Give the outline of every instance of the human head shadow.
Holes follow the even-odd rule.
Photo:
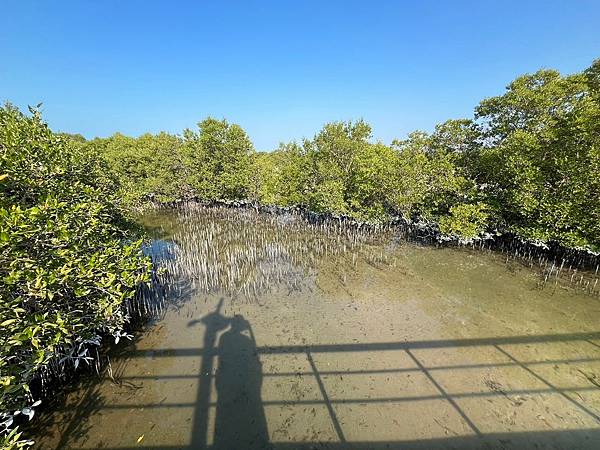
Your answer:
[[[257,355],[256,344],[249,322],[242,315],[236,315],[231,320],[231,326],[220,338],[218,348],[219,361],[216,376],[216,388],[218,394],[213,448],[223,450],[236,448],[257,449],[269,448],[269,439],[266,418],[261,397],[261,392],[263,375],[261,363]]]
[[[228,450],[242,448],[251,450],[266,449],[270,448],[267,424],[261,394],[263,376],[261,363],[259,359],[254,335],[250,323],[241,315],[227,317],[221,314],[222,299],[216,309],[199,320],[190,321],[188,327],[202,322],[205,326],[202,365],[200,375],[197,404],[192,435],[192,448],[206,448],[208,439],[208,410],[210,406],[209,395],[211,384],[210,379],[214,364],[213,355],[218,357],[215,383],[217,394],[216,410],[212,449]],[[216,342],[217,333],[229,327],[225,331]]]

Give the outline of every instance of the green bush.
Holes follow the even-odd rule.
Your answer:
[[[284,206],[303,205],[315,211],[349,215],[359,220],[382,222],[395,215],[437,223],[457,237],[470,240],[477,230],[511,232],[523,238],[546,242],[553,241],[567,247],[600,250],[600,122],[600,60],[584,71],[567,77],[549,69],[521,76],[509,84],[504,94],[483,100],[476,108],[473,119],[449,120],[436,126],[432,133],[416,132],[389,145],[372,141],[371,127],[363,120],[327,123],[312,139],[281,145],[274,152],[256,153],[246,132],[238,125],[208,117],[200,122],[196,130],[186,130],[179,136],[162,133],[131,138],[120,134],[87,142],[79,135],[62,135],[69,145],[102,158],[122,200],[129,205],[141,206],[151,199],[165,202],[196,197],[203,200],[252,200]],[[475,205],[485,205],[485,214],[476,216]]]
[[[251,198],[253,193],[254,155],[254,148],[245,131],[238,125],[229,123],[225,120],[218,120],[208,117],[198,124],[198,131],[186,130],[184,134],[184,143],[182,149],[183,156],[186,166],[186,172],[187,182],[195,195],[203,199],[212,200],[238,200]]]
[[[128,137],[118,133],[106,139],[95,139],[84,144],[88,151],[94,153],[103,158],[109,171],[113,176],[117,185],[120,197],[126,204],[138,206],[148,201],[152,197],[155,201],[169,202],[185,196],[190,191],[185,182],[187,171],[181,152],[182,141],[179,137],[162,132],[156,135],[145,134],[137,138]]]
[[[83,144],[79,135],[66,135],[75,145],[88,145],[105,159],[123,198],[129,204],[142,204],[150,198],[163,201],[195,197],[205,200],[253,200],[282,206],[303,205],[314,211],[348,215],[360,221],[383,222],[395,215],[438,223],[442,229],[461,239],[472,239],[475,233],[486,231],[510,232],[522,238],[544,242],[556,242],[565,247],[600,251],[600,120],[600,60],[582,72],[564,77],[554,70],[543,70],[516,78],[502,95],[485,99],[476,107],[473,119],[449,120],[436,126],[432,133],[416,132],[389,145],[372,141],[371,127],[362,120],[328,123],[311,139],[281,145],[274,152],[256,153],[246,133],[238,125],[210,118],[203,120],[195,131],[186,130],[181,137],[164,134],[145,135],[135,139],[119,135]]]
[[[472,176],[482,188],[486,203],[492,206],[492,218],[502,229],[514,232],[525,238],[546,242],[555,241],[567,247],[581,247],[600,251],[600,125],[600,59],[582,73],[564,76],[553,70],[544,70],[521,76],[510,83],[503,95],[485,99],[475,110],[482,138],[476,161],[471,170]]]
[[[310,174],[310,164],[303,147],[295,143],[280,144],[278,149],[272,152],[257,153],[256,162],[257,171],[255,183],[255,196],[262,203],[282,206],[299,205],[305,205],[307,201],[307,191]]]
[[[449,215],[441,217],[439,221],[440,231],[444,234],[457,237],[468,240],[475,238],[482,234],[486,229],[488,221],[488,215],[486,211],[486,205],[480,203],[475,204],[460,204],[450,207]]]
[[[112,181],[96,157],[79,144],[51,132],[35,109],[29,117],[8,105],[0,109],[0,408],[6,425],[11,422],[7,412],[24,411],[23,415],[31,415],[30,407],[34,401],[29,387],[36,378],[61,374],[55,373],[88,361],[87,345],[98,342],[103,335],[119,336],[128,319],[124,303],[131,299],[138,284],[147,280],[149,264],[141,252],[141,243],[131,231],[112,189]]]

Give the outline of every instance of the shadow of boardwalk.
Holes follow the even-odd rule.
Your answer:
[[[272,444],[273,450],[504,450],[508,449],[529,450],[557,449],[580,450],[598,450],[600,446],[600,431],[587,429],[585,430],[570,430],[527,432],[493,433],[482,436],[449,437],[441,438],[398,441],[330,442],[285,442]],[[156,447],[138,446],[129,447],[103,447],[104,450],[138,450],[142,448],[160,449],[164,450],[193,449],[197,447],[165,446]],[[231,447],[231,450],[245,450],[245,447]]]
[[[160,376],[141,374],[121,378],[128,382],[152,379],[175,380],[198,379],[198,398],[175,402],[132,404],[126,402],[98,403],[96,410],[111,411],[176,410],[182,408],[192,410],[194,415],[191,439],[184,446],[171,443],[115,446],[103,445],[104,449],[125,450],[137,448],[168,449],[324,449],[434,449],[569,449],[592,450],[600,449],[599,387],[592,383],[570,386],[556,381],[547,368],[586,363],[600,363],[599,354],[575,355],[562,360],[542,356],[538,359],[519,354],[518,348],[555,343],[576,343],[587,352],[598,347],[600,332],[413,341],[275,346],[257,346],[250,324],[243,316],[226,317],[221,313],[222,301],[215,311],[189,324],[203,323],[204,327],[203,348],[154,349],[151,353],[155,358],[201,358],[201,374],[178,374]],[[419,438],[415,433],[380,440],[349,439],[356,422],[339,420],[339,410],[348,406],[361,410],[373,404],[388,405],[407,405],[436,400],[441,407],[445,403],[464,424],[463,435]],[[474,401],[485,402],[495,398],[508,399],[521,396],[546,400],[551,396],[561,399],[562,404],[580,417],[576,423],[564,423],[563,428],[522,430],[521,424],[513,431],[490,428],[490,422],[470,407]],[[324,406],[337,439],[326,442],[305,438],[294,441],[270,441],[264,408],[319,407]],[[392,395],[362,396],[341,396],[331,389],[324,377],[376,375],[380,373],[388,377],[395,375],[421,375],[431,388],[421,394],[407,390],[399,390]],[[465,370],[486,371],[504,367],[529,378],[530,384],[506,386],[499,390],[481,390],[475,385],[465,390],[450,389],[444,376]],[[261,398],[263,379],[291,377],[312,377],[320,396],[288,400],[284,398]],[[358,369],[323,366],[322,356],[347,353],[357,358],[381,351],[393,352],[398,357],[404,354],[411,364],[394,367],[362,367]],[[466,361],[444,365],[423,357],[422,350],[445,349],[473,349],[483,347],[504,358],[491,361]],[[306,355],[305,369],[288,372],[263,370],[259,358],[291,355]],[[149,350],[134,350],[128,353],[129,358],[147,358]],[[217,398],[210,398],[214,380]],[[72,417],[80,423],[86,417]],[[211,411],[215,411],[214,431]],[[74,434],[74,430],[67,427],[66,433]],[[67,446],[63,448],[94,448]]]

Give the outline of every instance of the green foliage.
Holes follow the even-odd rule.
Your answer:
[[[359,155],[369,144],[368,140],[371,136],[371,127],[363,121],[356,122],[335,122],[326,124],[313,140],[304,142],[305,151],[310,162],[311,170],[307,192],[307,203],[310,209],[320,212],[332,212],[338,214],[352,214],[351,198],[352,187],[352,177],[354,173]]]
[[[391,191],[394,186],[395,167],[397,163],[397,152],[381,143],[370,144],[371,128],[363,121],[356,122],[337,122],[326,124],[320,132],[311,140],[305,140],[301,146],[295,143],[281,145],[279,149],[271,153],[261,155],[259,160],[260,186],[258,198],[261,202],[282,205],[302,204],[314,211],[348,215],[361,220],[376,221],[385,220],[391,211]]]
[[[512,232],[528,239],[557,242],[565,246],[600,250],[600,117],[600,60],[582,73],[564,77],[555,71],[545,70],[518,78],[509,85],[505,94],[484,100],[477,108],[475,120],[450,120],[437,126],[433,133],[414,132],[404,141],[394,141],[391,147],[369,142],[370,128],[363,121],[327,124],[312,140],[261,157],[261,188],[258,198],[263,202],[280,204],[301,203],[314,210],[345,214],[364,220],[384,221],[391,214],[399,214],[408,219],[422,218],[439,222],[443,230],[463,238],[470,238],[486,229]]]
[[[186,162],[188,181],[194,193],[201,198],[213,200],[234,199],[248,199],[253,191],[254,157],[254,149],[250,140],[242,128],[238,125],[229,123],[225,120],[219,120],[208,118],[198,124],[199,131],[186,130],[184,134],[183,154]]]
[[[417,132],[409,135],[408,139],[404,141],[395,141],[393,145],[399,152],[399,158],[397,178],[398,182],[394,198],[394,204],[397,210],[407,217],[422,217],[429,220],[435,220],[440,216],[448,213],[450,206],[472,195],[473,183],[462,175],[456,163],[457,158],[455,154],[445,149],[437,149],[432,145],[436,143],[437,135],[428,135],[422,132]]]
[[[0,449],[5,450],[14,450],[26,448],[31,447],[34,443],[33,441],[22,439],[22,433],[15,428],[9,431],[4,435],[0,437]]]
[[[477,161],[478,172],[473,176],[481,186],[487,202],[493,206],[494,221],[503,229],[515,232],[523,237],[545,241],[556,241],[565,246],[600,249],[600,115],[600,93],[598,89],[598,76],[600,62],[596,62],[582,74],[563,77],[557,71],[545,70],[519,77],[508,86],[505,94],[484,100],[476,110],[483,138]]]
[[[256,189],[258,199],[265,204],[274,204],[282,206],[306,204],[306,193],[310,172],[310,165],[303,148],[294,142],[289,144],[281,144],[278,149],[270,153],[258,153],[256,161],[257,172]]]
[[[145,134],[137,138],[128,137],[118,133],[106,139],[95,139],[80,145],[103,158],[124,202],[129,205],[140,206],[150,200],[161,202],[168,202],[196,197],[206,200],[248,199],[256,195],[256,178],[255,155],[253,147],[245,132],[237,125],[208,118],[198,124],[198,131],[185,130],[182,137],[162,132],[156,135]]]
[[[488,220],[488,215],[486,211],[486,205],[480,203],[475,204],[458,204],[450,207],[449,215],[439,218],[439,224],[441,232],[447,235],[456,236],[462,239],[472,239],[478,237],[485,231]]]
[[[109,170],[104,177],[117,185],[121,196],[129,205],[140,205],[150,199],[163,202],[191,198],[206,200],[252,200],[284,206],[303,205],[314,211],[348,215],[360,220],[380,222],[398,214],[407,219],[437,222],[452,234],[464,238],[472,238],[474,232],[484,230],[516,233],[523,238],[557,242],[565,246],[600,250],[600,105],[600,60],[581,73],[565,77],[553,70],[543,70],[519,77],[509,84],[504,94],[483,100],[476,108],[474,119],[449,120],[436,126],[432,133],[415,132],[389,146],[371,140],[371,127],[363,121],[327,123],[313,138],[297,143],[282,144],[271,153],[256,153],[246,133],[237,125],[211,118],[201,121],[196,130],[185,130],[181,137],[163,133],[132,138],[117,134],[110,138],[87,141],[79,135],[63,135],[73,147],[80,147],[103,157]],[[484,215],[475,215],[475,204]]]
[[[112,190],[112,181],[96,157],[87,148],[51,132],[34,109],[29,118],[9,105],[0,110],[0,412],[21,410],[31,404],[30,383],[37,377],[49,373],[50,362],[55,368],[66,363],[86,359],[85,342],[95,342],[101,334],[118,334],[128,319],[123,303],[131,298],[138,283],[147,280],[148,263],[141,253],[140,243],[128,229],[127,223]]]
[[[394,149],[379,143],[375,144],[363,145],[356,154],[353,170],[350,179],[347,196],[352,215],[360,220],[364,220],[380,222],[388,219],[393,207],[393,196],[397,189],[397,169],[399,162],[399,156]]]
[[[182,139],[164,132],[157,135],[145,134],[137,138],[130,138],[118,133],[109,138],[93,140],[84,145],[90,151],[103,157],[110,172],[119,187],[119,191],[124,201],[129,204],[138,205],[152,197],[159,201],[166,202],[175,200],[190,190],[185,183],[187,169],[181,153]]]

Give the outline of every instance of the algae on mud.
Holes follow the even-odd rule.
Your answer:
[[[436,248],[407,243],[389,230],[379,233],[342,226],[310,225],[294,215],[269,216],[247,210],[193,208],[182,210],[159,210],[146,216],[144,222],[161,230],[164,245],[156,245],[155,262],[168,299],[161,317],[131,342],[122,342],[102,380],[85,380],[43,417],[44,428],[38,428],[38,448],[251,448],[374,448],[597,448],[600,444],[600,340],[598,299],[556,279],[543,284],[544,274],[507,259],[505,255],[458,248]]]

